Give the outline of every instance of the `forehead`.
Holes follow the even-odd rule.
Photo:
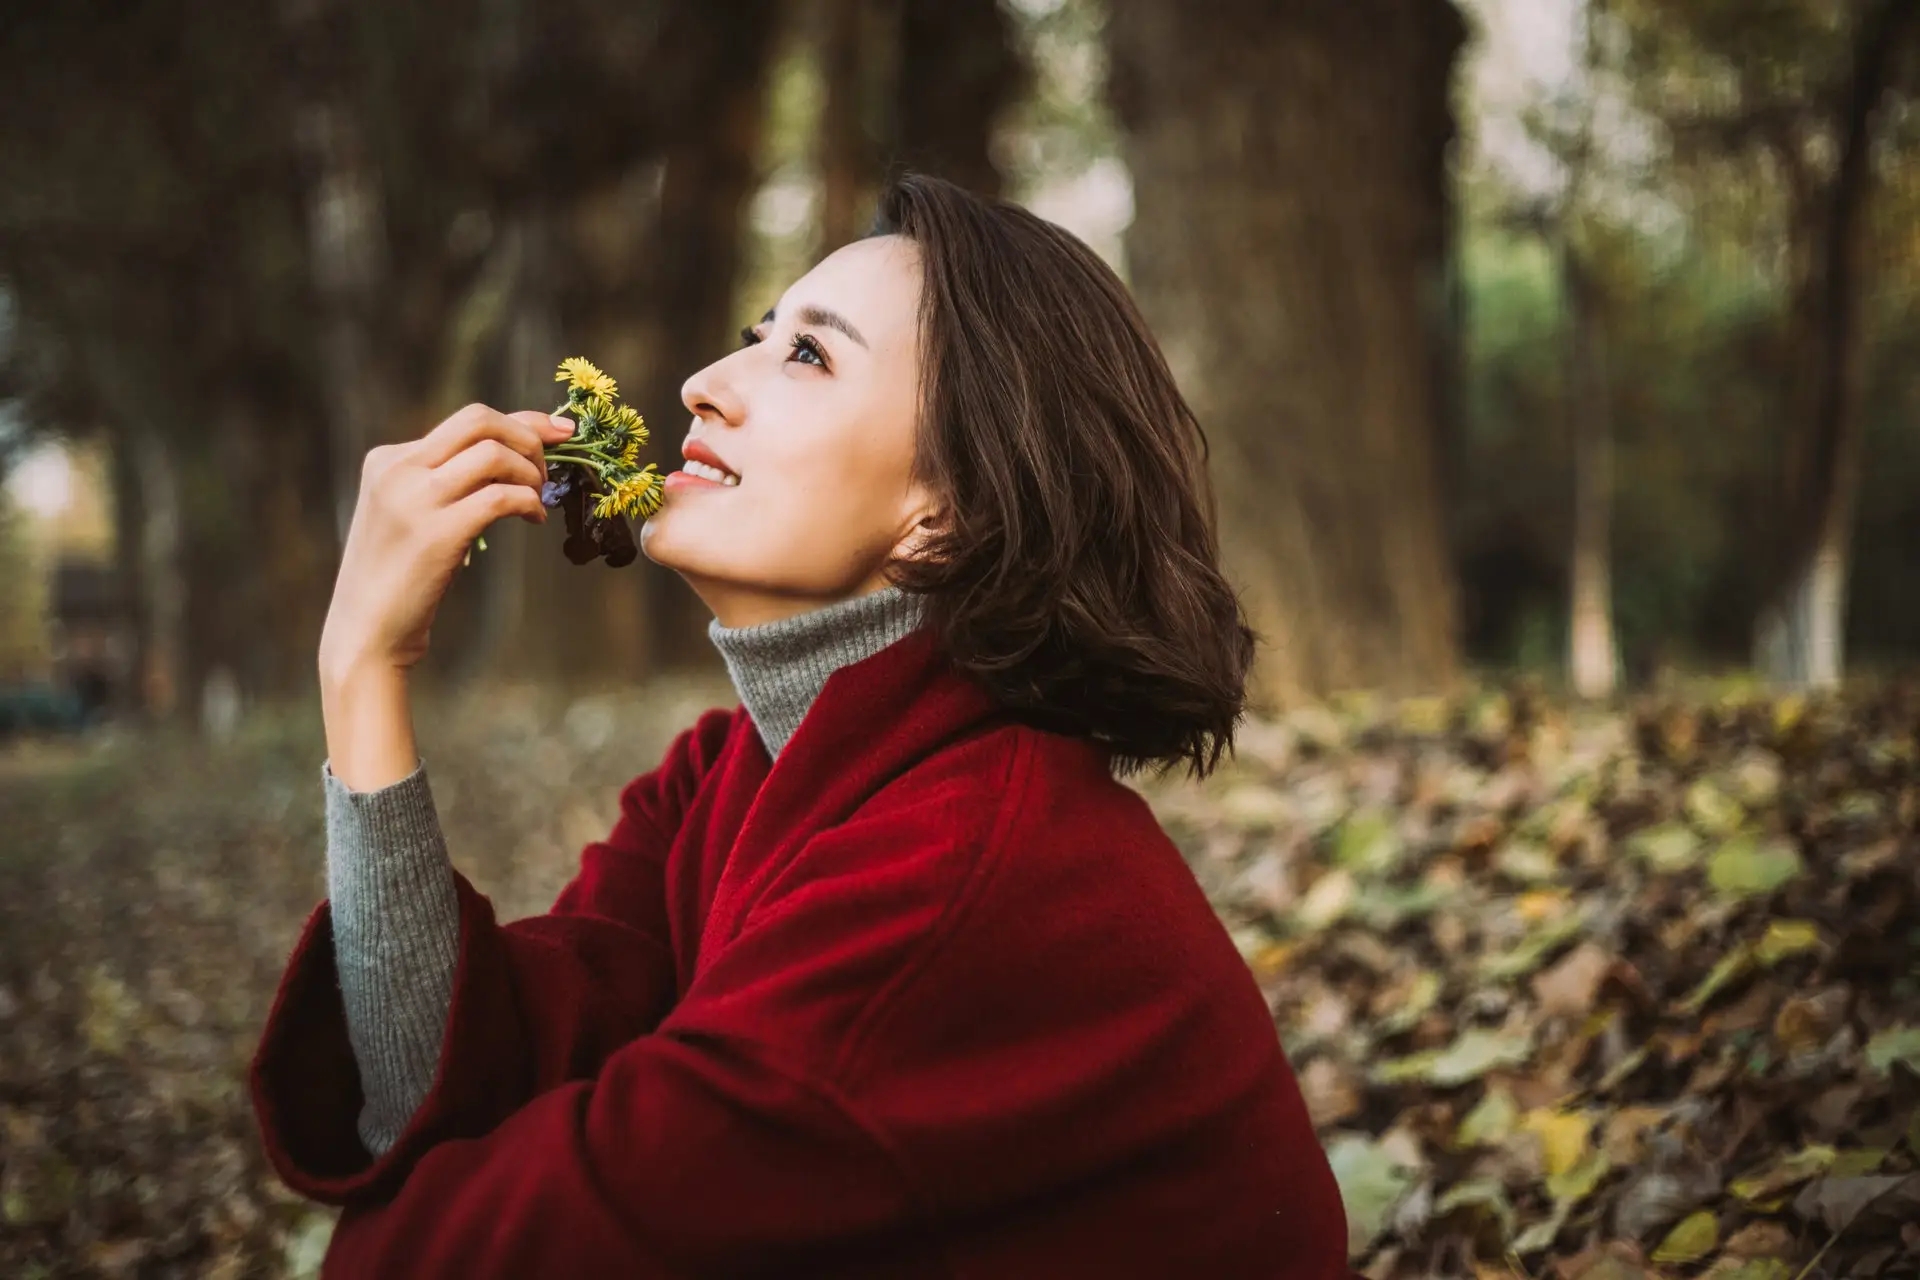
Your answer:
[[[917,326],[921,276],[918,248],[915,242],[894,234],[858,240],[835,250],[791,286],[779,301],[779,313],[784,319],[794,307],[821,305],[843,314],[873,345],[903,341]]]

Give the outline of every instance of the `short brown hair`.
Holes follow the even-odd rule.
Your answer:
[[[949,520],[919,559],[896,562],[890,580],[923,599],[926,619],[949,655],[1025,723],[1105,743],[1116,774],[1187,761],[1194,777],[1206,776],[1232,744],[1256,637],[1220,568],[1205,436],[1122,281],[1087,245],[1061,228],[1011,203],[980,197],[941,179],[906,173],[887,185],[871,234],[898,234],[917,243],[923,269],[921,418],[914,474],[945,502]]]

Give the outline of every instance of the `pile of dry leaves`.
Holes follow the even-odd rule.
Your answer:
[[[1574,715],[1521,691],[1304,713],[1247,730],[1230,777],[1152,789],[1163,822],[1181,843],[1264,988],[1347,1199],[1355,1264],[1371,1277],[1548,1275],[1573,1280],[1706,1275],[1725,1280],[1920,1274],[1920,695],[1900,687],[1831,702],[1735,695],[1642,703],[1628,713]]]
[[[1579,715],[1523,692],[1317,710],[1244,726],[1239,753],[1208,783],[1142,782],[1267,992],[1348,1201],[1356,1265],[1375,1277],[1523,1275],[1571,1280],[1707,1275],[1723,1280],[1920,1275],[1920,695],[1894,688],[1836,703],[1697,696]],[[317,718],[257,719],[226,747],[146,738],[0,758],[0,1276],[295,1276],[313,1272],[333,1218],[280,1190],[260,1156],[241,1076],[297,928],[324,891]],[[421,708],[421,735],[454,856],[507,919],[545,909],[587,842],[608,830],[619,785],[656,763],[668,735],[728,690],[676,686],[566,702],[532,691]]]

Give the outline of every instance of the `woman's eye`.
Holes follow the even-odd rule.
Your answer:
[[[798,335],[792,341],[792,359],[805,363],[813,363],[823,368],[828,367],[822,350],[816,340],[806,335]]]

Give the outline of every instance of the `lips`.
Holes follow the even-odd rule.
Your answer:
[[[701,462],[737,477],[739,475],[722,458],[701,440],[690,438],[683,444],[682,454],[686,460]]]

